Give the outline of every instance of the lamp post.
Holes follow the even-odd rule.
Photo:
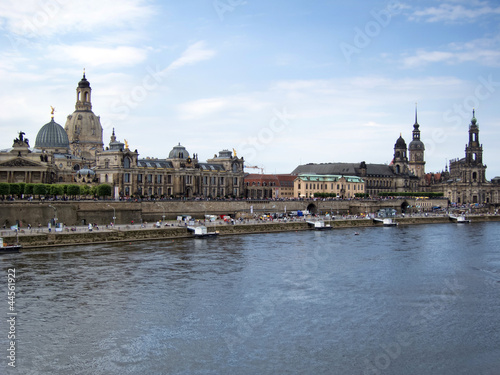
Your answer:
[[[162,218],[162,222],[166,221],[165,220],[166,215],[165,214],[165,210],[164,206],[160,205],[160,203],[155,203],[162,208],[163,213]]]
[[[54,223],[56,226],[57,219],[58,221],[57,214],[57,208],[49,204],[48,207],[50,207],[54,209]]]
[[[115,227],[116,213],[115,208],[112,206],[108,204],[107,205],[107,206],[112,208],[113,210],[113,228]]]

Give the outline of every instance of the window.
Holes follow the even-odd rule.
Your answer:
[[[157,183],[160,183],[158,184],[162,183],[162,175],[158,175],[156,176],[157,178]]]
[[[147,182],[152,183],[153,181],[153,176],[152,174],[148,174],[147,177]]]
[[[238,185],[238,179],[239,178],[235,177],[233,179],[233,185]]]
[[[167,175],[167,183],[170,184],[172,183],[172,175],[168,174],[170,175]]]
[[[124,181],[125,183],[129,183],[130,181],[130,173],[125,173],[124,176]]]
[[[142,183],[143,179],[143,175],[142,174],[138,174],[137,178],[137,182],[140,183]]]
[[[130,158],[126,157],[125,156],[123,165],[126,169],[130,168]]]

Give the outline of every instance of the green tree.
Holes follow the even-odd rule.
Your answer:
[[[23,183],[19,183],[20,188],[20,192],[19,194],[21,195],[26,194],[25,191],[26,183],[22,182]]]
[[[10,194],[10,184],[6,183],[0,183],[0,195],[4,197]]]
[[[26,185],[24,189],[24,194],[29,195],[33,195],[34,184],[33,183],[30,183],[26,184]]]
[[[101,184],[97,186],[97,196],[102,197],[104,197],[111,196],[112,189],[110,185],[106,184]]]
[[[10,194],[13,195],[19,196],[20,194],[20,188],[19,184],[15,183],[11,183],[10,186]]]
[[[50,186],[50,194],[54,196],[60,196],[64,195],[64,185],[54,184]]]
[[[84,195],[91,195],[91,187],[87,185],[82,185],[80,188],[81,193],[79,194]]]
[[[72,197],[74,197],[80,195],[81,190],[79,185],[68,185],[67,192],[68,195]]]
[[[35,184],[33,190],[33,194],[41,196],[42,195],[46,195],[47,193],[47,188],[46,184],[38,183],[40,184]]]

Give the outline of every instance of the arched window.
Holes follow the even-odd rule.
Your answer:
[[[87,91],[85,94],[85,102],[89,102],[89,94]]]
[[[129,157],[125,157],[124,160],[124,164],[123,164],[126,169],[130,168],[130,159]]]
[[[477,172],[473,172],[472,177],[475,182],[477,179]]]

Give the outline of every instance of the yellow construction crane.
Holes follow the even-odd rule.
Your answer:
[[[245,164],[244,168],[260,169],[261,170],[261,174],[264,174],[264,169],[263,167],[255,166],[246,166]]]

